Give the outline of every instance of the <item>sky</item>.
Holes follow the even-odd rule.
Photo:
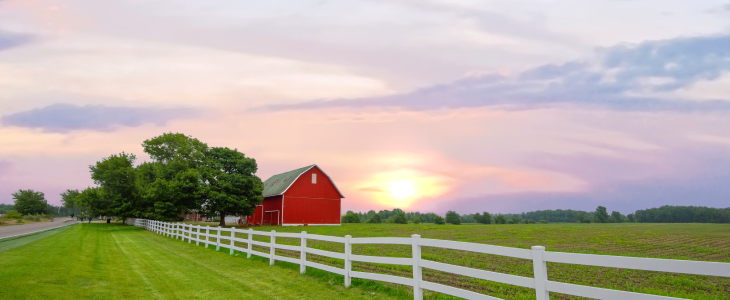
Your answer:
[[[92,187],[88,166],[110,155],[122,152],[137,154],[138,163],[149,160],[140,143],[166,132],[181,132],[215,147],[235,148],[257,161],[261,179],[314,163],[322,168],[344,194],[343,210],[361,211],[400,208],[408,211],[516,213],[544,209],[594,210],[598,205],[626,214],[663,205],[730,207],[730,0],[707,1],[649,0],[478,0],[196,1],[0,0],[0,203],[13,203],[11,194],[21,188],[43,191],[50,204],[59,204],[62,190]]]

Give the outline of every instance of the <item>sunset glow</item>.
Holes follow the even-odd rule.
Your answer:
[[[410,197],[416,195],[416,190],[415,186],[411,181],[405,180],[390,182],[388,185],[388,189],[390,192],[390,196],[394,198],[400,199]]]

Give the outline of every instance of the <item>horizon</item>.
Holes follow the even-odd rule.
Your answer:
[[[624,214],[665,205],[727,208],[730,197],[730,37],[730,2],[723,1],[609,1],[548,3],[541,1],[306,1],[296,3],[269,1],[204,3],[180,0],[175,6],[145,2],[73,0],[0,1],[0,204],[13,204],[11,193],[23,188],[44,192],[49,204],[60,205],[60,192],[94,186],[87,167],[110,155],[125,152],[137,155],[136,165],[151,159],[142,150],[141,142],[167,132],[182,132],[214,147],[234,148],[257,161],[260,179],[317,163],[344,194],[341,212],[402,209],[409,212],[512,213],[557,209],[591,211],[600,205]]]

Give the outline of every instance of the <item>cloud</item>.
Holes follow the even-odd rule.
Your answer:
[[[4,31],[0,30],[0,50],[2,50],[14,47],[31,42],[34,38],[29,35],[11,33]]]
[[[271,105],[258,109],[267,110],[310,109],[337,107],[395,107],[412,110],[494,106],[517,109],[529,109],[567,105],[574,106],[590,106],[620,110],[666,110],[685,111],[730,110],[730,98],[706,101],[650,96],[659,93],[670,93],[698,82],[716,80],[730,69],[730,35],[723,35],[642,42],[637,45],[622,45],[598,50],[592,59],[571,61],[561,64],[549,64],[533,68],[511,77],[496,73],[485,73],[469,76],[452,82],[419,89],[409,93],[379,97],[353,99],[323,100],[287,105]]]
[[[32,128],[40,128],[47,131],[56,132],[65,132],[73,130],[86,130],[109,131],[122,127],[135,127],[150,123],[161,126],[174,119],[182,119],[199,117],[200,113],[188,108],[153,108],[131,107],[115,107],[100,105],[94,105],[78,106],[66,104],[55,104],[43,108],[6,115],[0,118],[0,123],[4,126],[14,126]]]

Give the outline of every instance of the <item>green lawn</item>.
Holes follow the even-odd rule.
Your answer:
[[[242,299],[393,299],[386,294],[354,288],[347,289],[316,277],[304,276],[286,266],[270,266],[262,260],[231,256],[227,252],[218,252],[160,236],[136,227],[94,223],[73,226],[67,230],[22,246],[0,253],[0,299]]]

